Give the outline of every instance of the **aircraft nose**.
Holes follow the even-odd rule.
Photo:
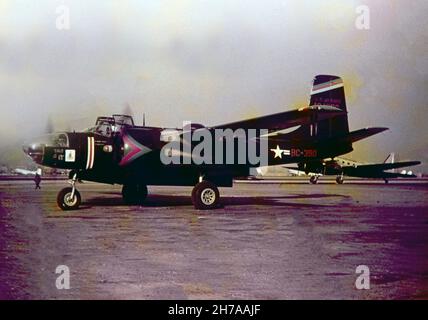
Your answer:
[[[42,144],[36,143],[30,143],[22,146],[24,153],[25,153],[32,158],[35,162],[40,164],[42,162],[44,150],[44,146]]]

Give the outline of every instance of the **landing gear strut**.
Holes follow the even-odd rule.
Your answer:
[[[81,198],[80,194],[77,189],[76,190],[75,184],[77,180],[77,174],[76,172],[73,176],[71,182],[70,180],[71,187],[68,187],[64,188],[58,193],[57,198],[57,204],[59,208],[65,211],[70,210],[74,210],[78,208],[80,206],[81,202]]]
[[[192,191],[192,202],[195,208],[195,209],[204,210],[213,209],[217,207],[219,203],[220,197],[219,191],[216,185],[208,181],[202,181],[195,185]]]
[[[318,180],[318,176],[314,175],[312,177],[311,175],[309,182],[312,184],[317,184]]]
[[[343,184],[344,180],[344,179],[342,175],[340,175],[336,177],[336,183],[339,184]]]
[[[136,205],[140,205],[143,204],[148,194],[148,190],[146,185],[144,184],[124,184],[122,190],[122,195],[123,199],[126,204]]]

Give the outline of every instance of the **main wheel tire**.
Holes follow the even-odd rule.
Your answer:
[[[57,204],[59,208],[65,211],[78,209],[81,203],[81,197],[79,192],[75,189],[73,198],[71,198],[72,191],[72,187],[66,187],[59,192],[57,196]]]
[[[318,180],[318,177],[316,176],[311,176],[309,181],[310,181],[311,184],[317,184]]]
[[[336,179],[336,183],[339,184],[343,184],[344,180],[344,178],[340,176],[337,176]]]
[[[124,184],[122,190],[122,195],[123,199],[126,204],[143,204],[146,199],[148,194],[148,190],[146,185],[140,184]]]
[[[218,205],[220,200],[220,196],[219,191],[216,185],[208,181],[203,181],[197,184],[196,184],[192,191],[192,202],[195,208],[195,209],[204,210],[213,209],[219,206]]]

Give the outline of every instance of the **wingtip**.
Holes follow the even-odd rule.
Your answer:
[[[389,128],[387,127],[369,127],[365,128],[366,130],[375,133],[373,134],[378,133],[379,133],[389,130]]]

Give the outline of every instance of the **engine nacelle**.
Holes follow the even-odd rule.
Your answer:
[[[342,168],[338,163],[336,160],[328,160],[330,161],[326,161],[324,165],[325,167],[325,174],[330,175],[340,175],[342,172]]]
[[[298,167],[300,171],[304,171],[306,174],[313,173],[322,174],[324,170],[324,164],[320,161],[313,161],[309,162],[302,162],[298,163]]]

